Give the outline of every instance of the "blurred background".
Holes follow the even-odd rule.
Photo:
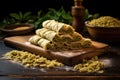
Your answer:
[[[57,10],[58,8],[59,10],[61,6],[63,6],[65,10],[70,11],[71,11],[71,7],[74,5],[74,1],[72,0],[0,0],[0,20],[2,20],[6,15],[7,17],[9,13],[13,13],[21,11],[21,12],[25,12],[30,11],[33,13],[35,13],[40,10],[42,10],[46,12],[47,12],[48,8],[53,8]],[[83,0],[83,6],[88,9],[91,14],[98,13],[101,15],[107,15],[115,17],[120,18],[120,10],[119,12],[120,5],[118,1],[120,0],[112,0],[114,1],[110,0]]]

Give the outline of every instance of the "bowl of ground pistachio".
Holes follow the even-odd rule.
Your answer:
[[[114,42],[118,41],[116,42],[120,41],[120,20],[116,18],[109,16],[102,16],[96,19],[94,19],[90,21],[86,21],[85,24],[87,28],[88,32],[92,38],[100,41],[104,41],[111,42],[116,41]]]

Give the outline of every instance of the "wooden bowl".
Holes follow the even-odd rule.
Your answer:
[[[5,26],[2,28],[0,28],[0,30],[8,35],[18,35],[27,34],[33,31],[34,29],[34,25],[32,24],[13,24]]]
[[[91,25],[90,26],[89,21],[86,21],[85,23],[85,27],[86,26],[89,33],[92,38],[99,41],[110,42],[120,42],[120,27],[102,27]]]

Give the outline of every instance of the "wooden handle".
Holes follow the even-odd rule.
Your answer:
[[[75,30],[81,34],[83,34],[84,25],[83,18],[85,14],[85,9],[82,5],[82,1],[84,0],[74,0],[74,6],[72,6],[71,15],[72,13],[73,18],[72,25],[75,29]]]
[[[74,5],[77,6],[82,6],[82,1],[84,0],[74,0]]]

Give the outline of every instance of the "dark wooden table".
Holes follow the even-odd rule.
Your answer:
[[[21,65],[15,64],[9,61],[2,59],[0,59],[0,80],[57,80],[55,79],[60,80],[66,80],[64,79],[69,80],[67,79],[72,80],[119,80],[120,78],[120,48],[119,44],[112,44],[114,43],[110,44],[109,43],[110,47],[109,51],[99,56],[99,59],[105,63],[105,66],[104,73],[81,73],[76,71],[72,71],[71,68],[71,66],[65,66],[61,68],[51,69],[52,70],[40,69],[34,69],[26,68]],[[5,53],[14,49],[13,47],[5,45],[2,39],[0,41],[0,58],[1,56],[1,55]]]

